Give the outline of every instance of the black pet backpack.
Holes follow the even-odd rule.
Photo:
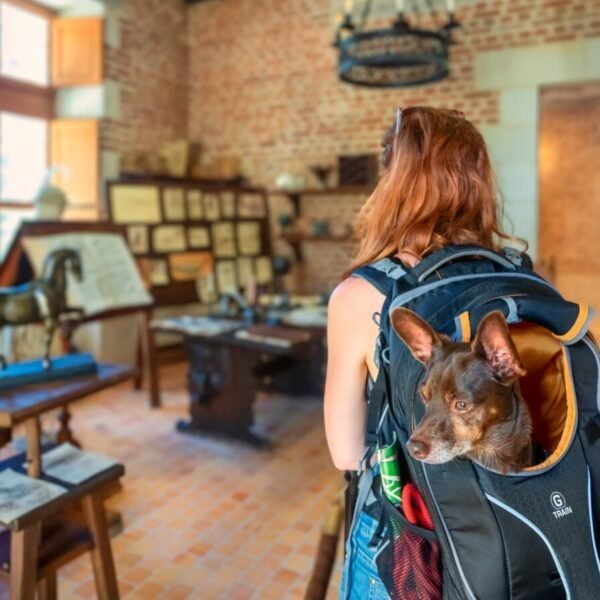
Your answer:
[[[502,254],[477,246],[457,245],[438,250],[407,271],[392,257],[356,270],[354,274],[369,281],[387,296],[380,317],[379,355],[380,371],[369,398],[366,438],[367,458],[378,448],[397,440],[402,479],[415,485],[430,515],[433,531],[409,523],[404,510],[390,503],[382,491],[380,478],[369,467],[361,474],[355,514],[365,506],[366,485],[375,496],[379,520],[376,562],[378,571],[392,598],[400,600],[590,600],[600,597],[600,364],[598,348],[587,328],[592,314],[588,307],[564,300],[552,285],[532,271],[530,258],[508,247]],[[533,421],[533,442],[545,449],[545,459],[517,474],[501,475],[463,458],[435,466],[415,460],[405,450],[405,444],[425,411],[418,390],[425,376],[424,369],[391,327],[389,312],[403,306],[417,313],[435,329],[456,341],[470,341],[484,315],[499,308],[504,314],[527,373],[519,382]]]

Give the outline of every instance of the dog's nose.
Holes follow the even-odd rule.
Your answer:
[[[430,452],[430,446],[427,442],[417,439],[411,439],[407,443],[407,448],[409,452],[414,458],[418,460],[422,460],[426,458]]]

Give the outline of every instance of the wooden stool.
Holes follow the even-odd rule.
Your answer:
[[[78,485],[73,485],[42,475],[42,480],[62,486],[68,492],[48,502],[43,503],[9,522],[3,523],[8,529],[0,534],[0,575],[10,579],[10,600],[34,600],[37,589],[39,600],[51,600],[56,598],[56,573],[59,568],[90,550],[97,593],[99,600],[118,600],[119,594],[104,505],[107,488],[116,484],[124,472],[123,466],[117,463]],[[0,463],[0,472],[8,468],[25,475],[23,465],[26,457],[22,454]],[[83,509],[83,522],[73,515],[73,507],[80,503]]]

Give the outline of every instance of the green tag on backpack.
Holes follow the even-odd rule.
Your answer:
[[[397,505],[401,504],[401,489],[400,466],[397,453],[398,447],[398,443],[394,434],[394,439],[391,444],[377,449],[377,453],[383,490],[386,497],[392,504]]]

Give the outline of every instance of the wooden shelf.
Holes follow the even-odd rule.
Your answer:
[[[294,210],[294,217],[297,218],[301,215],[301,198],[305,196],[316,196],[320,197],[346,195],[360,195],[367,196],[372,192],[372,187],[362,186],[344,186],[335,188],[315,189],[311,188],[299,190],[286,190],[280,189],[270,190],[268,194],[287,196],[292,203]],[[317,236],[315,235],[305,235],[297,233],[281,233],[279,238],[285,240],[293,249],[295,257],[299,261],[303,261],[302,243],[307,242],[346,242],[352,239],[352,234],[340,237],[328,235]]]
[[[275,194],[291,196],[299,195],[300,196],[315,196],[334,195],[369,194],[372,190],[372,188],[367,186],[340,186],[342,187],[322,188],[310,188],[295,190],[275,189],[269,190],[269,194]]]
[[[277,189],[269,190],[267,194],[278,195],[283,195],[288,197],[291,201],[293,205],[296,218],[301,215],[301,208],[300,201],[303,196],[320,196],[359,195],[367,196],[372,192],[372,188],[367,186],[340,186],[342,187],[326,188],[322,189],[318,188],[310,188],[299,190],[291,190]]]
[[[69,511],[65,511],[44,521],[42,527],[41,541],[38,552],[38,560],[37,579],[41,579],[93,548],[93,541],[88,528],[85,524],[83,514],[77,507],[72,507]],[[8,581],[10,572],[10,551],[11,531],[7,529],[0,533],[0,579]],[[123,531],[121,515],[112,511],[107,511],[107,518],[110,538]]]
[[[87,529],[64,517],[55,517],[43,524],[42,538],[38,558],[38,579],[43,578],[48,572],[54,572],[61,566],[73,560],[82,554],[89,551],[93,548],[93,542]],[[10,545],[11,533],[8,529],[0,533],[0,578],[7,579],[10,572]]]
[[[346,235],[341,237],[329,235],[315,235],[293,234],[287,234],[283,233],[278,237],[291,244],[306,242],[344,242],[352,240],[352,235]]]
[[[294,253],[296,260],[300,262],[303,261],[303,257],[302,244],[306,242],[329,243],[340,243],[347,242],[352,240],[352,236],[351,234],[341,237],[336,237],[329,235],[325,235],[319,236],[315,235],[293,234],[288,234],[282,233],[278,238],[287,242],[291,247]]]
[[[120,179],[130,182],[138,182],[158,184],[167,184],[171,183],[188,184],[219,188],[224,187],[228,188],[233,187],[239,187],[249,191],[255,189],[262,191],[262,188],[256,188],[248,184],[247,179],[241,176],[226,179],[220,178],[195,178],[187,176],[181,177],[164,174],[153,174],[138,172],[120,172]]]

